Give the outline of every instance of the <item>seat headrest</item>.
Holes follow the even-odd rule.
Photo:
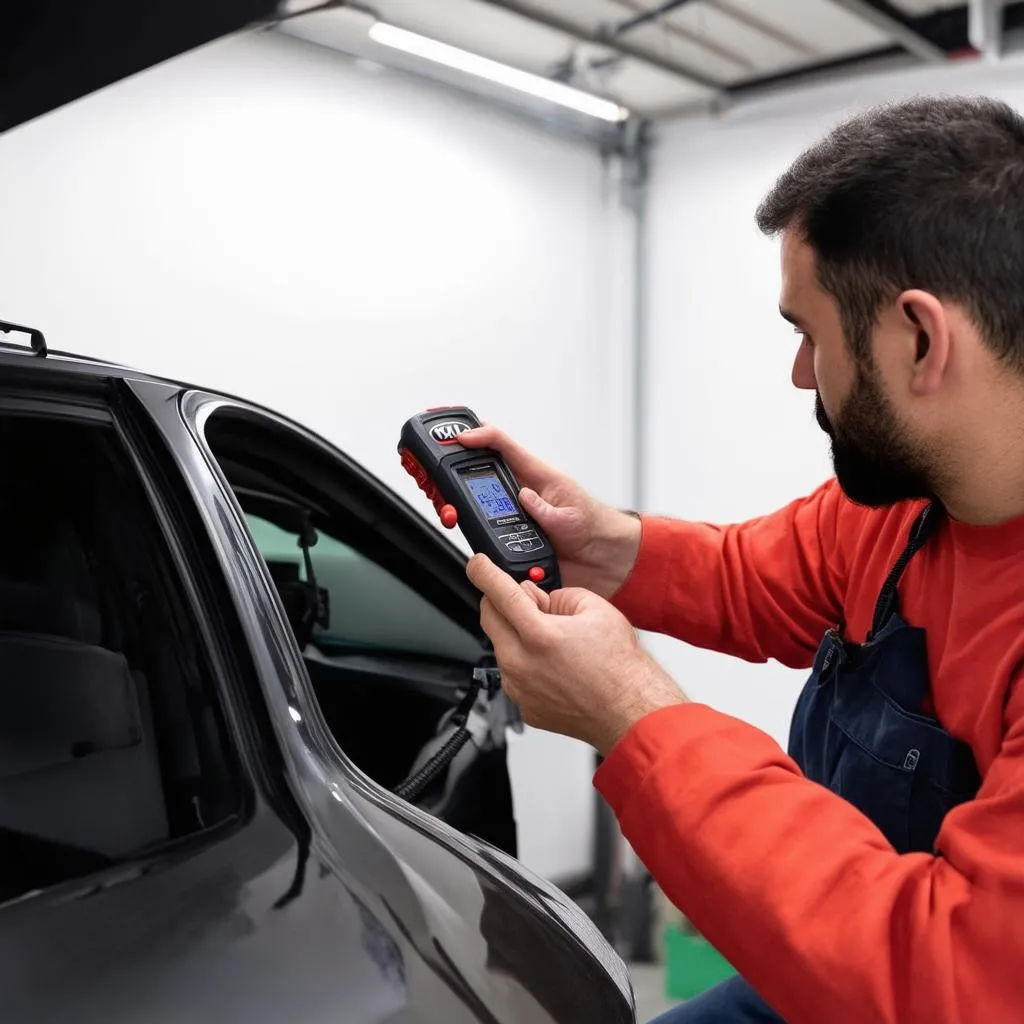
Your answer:
[[[8,632],[0,635],[0,693],[5,711],[0,721],[0,781],[85,759],[94,754],[133,747],[142,741],[141,711],[133,679],[124,656],[98,647],[86,647],[60,637]]]
[[[96,646],[101,643],[102,626],[98,608],[68,595],[32,583],[4,580],[0,582],[0,631],[36,633],[57,636]]]

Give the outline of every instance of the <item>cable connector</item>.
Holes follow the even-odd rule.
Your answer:
[[[501,674],[500,669],[495,666],[493,667],[478,667],[473,670],[473,680],[479,684],[491,698],[495,697],[501,689]]]

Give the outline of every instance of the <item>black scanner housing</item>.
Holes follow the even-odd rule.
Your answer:
[[[464,431],[482,425],[473,411],[463,405],[429,410],[412,417],[403,425],[398,448],[406,468],[438,509],[447,503],[458,511],[458,524],[472,549],[487,556],[520,583],[531,577],[531,570],[544,572],[543,578],[534,580],[540,588],[549,592],[562,586],[554,548],[537,523],[525,512],[519,500],[520,484],[500,453],[491,449],[467,448],[458,443],[458,435]],[[488,517],[469,489],[467,479],[493,474],[501,482],[514,510],[497,517]]]

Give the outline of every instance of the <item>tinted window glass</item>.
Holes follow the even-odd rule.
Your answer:
[[[480,646],[477,640],[395,576],[353,548],[318,530],[316,543],[309,550],[317,585],[328,592],[330,609],[329,626],[314,628],[313,639],[322,648],[370,649],[419,654],[474,662],[480,657]],[[299,536],[249,512],[246,519],[257,545],[279,581],[291,571],[296,578],[308,582]]]
[[[111,424],[69,419],[22,418],[0,412],[0,899],[6,899],[142,855],[223,821],[238,809],[238,790],[205,652],[163,536],[135,468]]]

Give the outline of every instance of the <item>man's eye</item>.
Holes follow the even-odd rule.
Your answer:
[[[813,340],[807,332],[800,328],[794,326],[793,332],[801,338],[801,343],[812,347],[813,344]]]

